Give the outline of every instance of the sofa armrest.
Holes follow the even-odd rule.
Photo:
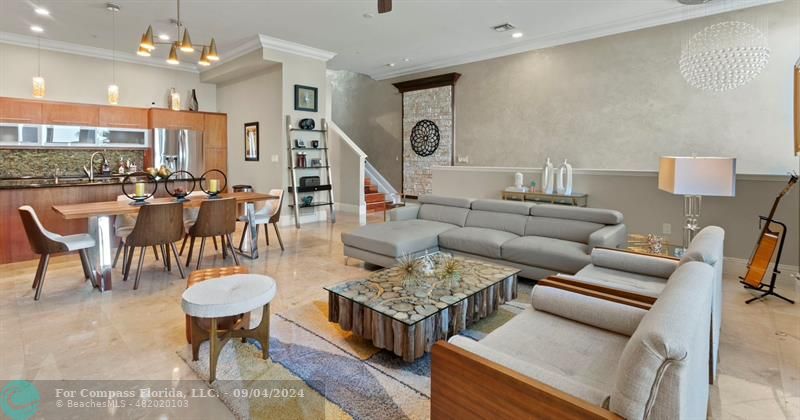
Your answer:
[[[588,244],[591,249],[595,247],[602,247],[615,248],[626,244],[627,240],[627,229],[625,224],[620,223],[615,225],[607,225],[590,234],[588,241]]]
[[[564,392],[490,359],[453,344],[440,341],[433,346],[432,353],[431,380],[431,420],[461,418],[529,418],[534,417],[568,419],[622,419],[610,411]],[[475,341],[475,346],[482,346],[484,354],[492,353],[489,348]],[[525,362],[513,360],[512,365],[525,365]],[[587,388],[588,393],[597,393]]]
[[[599,247],[592,250],[591,255],[591,261],[593,265],[604,268],[666,279],[669,278],[679,265],[679,260],[671,257],[645,254],[623,250]]]
[[[395,221],[412,220],[417,219],[420,207],[419,205],[413,204],[408,204],[404,206],[398,207],[393,209],[388,212],[388,221]]]

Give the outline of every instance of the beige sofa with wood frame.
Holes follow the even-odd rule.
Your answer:
[[[477,342],[460,335],[434,345],[432,359],[431,419],[460,418],[560,418],[697,419],[706,418],[709,391],[708,380],[710,306],[712,297],[711,280],[713,269],[705,263],[689,262],[676,269],[658,298],[557,278],[542,280],[533,288],[531,307]]]

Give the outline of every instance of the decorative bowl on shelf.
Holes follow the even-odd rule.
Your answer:
[[[220,198],[219,193],[225,190],[227,183],[227,178],[224,172],[218,169],[212,169],[205,172],[200,178],[199,182],[201,190],[207,194],[209,199],[213,199]],[[220,187],[220,179],[212,174],[219,174],[222,179],[222,184]]]
[[[310,207],[313,202],[313,196],[306,196],[302,198],[302,207]]]
[[[121,185],[123,194],[131,200],[131,205],[145,205],[147,200],[155,195],[158,187],[158,183],[157,179],[146,172],[135,172],[124,177]],[[131,185],[133,185],[134,190],[132,194],[128,191]]]
[[[181,202],[188,201],[187,196],[195,190],[196,186],[196,182],[194,177],[190,172],[181,170],[171,173],[164,181],[164,187],[168,194],[176,199],[176,201]]]
[[[315,127],[315,123],[313,119],[309,118],[304,118],[299,121],[298,125],[300,129],[305,130],[313,130]]]

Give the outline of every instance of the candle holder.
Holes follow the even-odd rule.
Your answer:
[[[224,172],[218,169],[212,169],[205,172],[200,178],[199,182],[201,190],[207,194],[209,199],[215,199],[220,198],[219,193],[222,191],[224,191],[227,185],[227,178]],[[211,190],[205,186],[205,181],[209,180],[208,174],[215,172],[219,173],[222,177],[223,184],[217,188],[216,191],[209,191]]]
[[[130,205],[145,205],[147,200],[155,195],[158,187],[158,182],[156,179],[146,172],[135,172],[124,177],[122,183],[122,193],[131,200]],[[141,192],[138,187],[135,187],[135,191],[133,195],[129,194],[126,187],[138,180],[144,180],[144,182],[136,182],[134,184],[148,184],[153,185],[149,192],[146,192],[145,187],[141,187]]]
[[[181,170],[171,173],[164,181],[164,188],[169,195],[175,198],[177,202],[182,202],[189,201],[188,196],[190,194],[196,189],[196,181],[194,177],[190,172]],[[178,183],[182,184],[171,188],[169,186]]]

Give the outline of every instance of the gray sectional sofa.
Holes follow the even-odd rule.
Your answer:
[[[627,233],[621,212],[612,210],[497,200],[460,198],[427,195],[419,198],[419,205],[411,205],[392,210],[389,222],[382,224],[370,224],[342,234],[345,256],[356,258],[372,264],[387,267],[396,265],[398,257],[415,256],[440,250],[464,256],[495,261],[520,269],[523,277],[537,279],[558,273],[574,274],[590,263],[590,252],[595,247],[616,247],[626,242]]]

